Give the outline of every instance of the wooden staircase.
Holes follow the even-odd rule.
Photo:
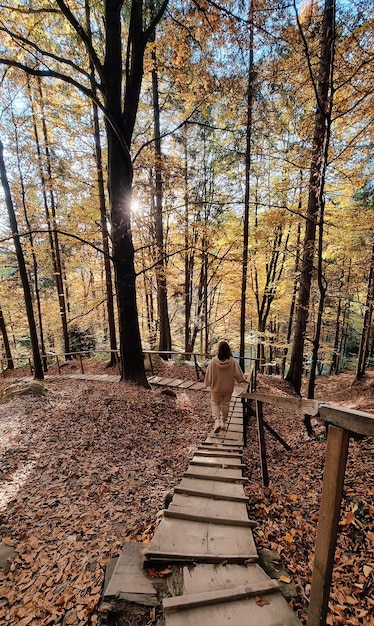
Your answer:
[[[247,500],[244,490],[246,479],[243,474],[242,452],[243,448],[243,411],[240,397],[233,396],[227,430],[216,434],[212,431],[197,449],[181,482],[175,488],[171,502],[149,544],[127,544],[119,558],[105,590],[101,607],[102,623],[109,623],[110,612],[119,608],[121,601],[135,602],[156,608],[153,622],[159,626],[298,626],[300,622],[281,593],[278,582],[268,576],[258,563],[259,559],[252,532],[254,524],[248,517]]]

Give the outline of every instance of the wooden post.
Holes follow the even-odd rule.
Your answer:
[[[114,352],[114,357],[115,361],[118,371],[119,375],[121,375],[120,358],[119,360],[118,354],[116,349]],[[112,354],[112,351],[111,352]]]
[[[152,375],[154,375],[154,370],[153,363],[151,355],[151,353],[149,353],[149,357],[150,367]]]
[[[257,422],[258,438],[260,454],[262,477],[263,485],[268,488],[269,482],[266,453],[266,448],[264,428],[263,421],[263,413],[262,402],[256,400],[256,410]]]
[[[83,363],[82,355],[80,353],[79,355],[80,363],[81,373],[84,374],[84,370]]]
[[[342,495],[343,491],[345,470],[348,452],[350,434],[347,430],[330,425],[328,431],[325,466],[316,541],[310,600],[308,615],[308,626],[325,626],[326,620],[336,542]]]
[[[58,356],[56,354],[56,360],[58,372],[59,376],[61,373],[60,365]]]
[[[195,354],[193,354],[194,362],[195,365],[196,377],[199,382],[199,374],[198,367],[197,358]]]

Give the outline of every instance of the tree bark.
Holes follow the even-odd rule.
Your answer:
[[[147,32],[143,31],[143,4],[136,0],[132,0],[128,35],[125,74],[126,79],[124,99],[122,101],[122,44],[121,19],[122,1],[114,0],[107,0],[105,6],[105,59],[103,68],[105,105],[107,114],[106,123],[108,146],[108,182],[111,210],[112,244],[117,293],[118,313],[120,333],[121,380],[127,380],[148,387],[142,350],[136,298],[136,278],[134,262],[134,250],[131,226],[131,203],[133,172],[130,149],[138,107],[143,74],[143,64],[145,47],[156,24],[155,20]],[[160,19],[163,11],[167,3],[156,17]]]
[[[254,51],[253,0],[251,0],[249,11],[250,32],[249,37],[249,65],[248,76],[247,99],[246,147],[245,160],[245,192],[244,207],[243,230],[243,247],[242,270],[241,300],[240,319],[240,334],[239,363],[243,372],[245,372],[245,344],[246,322],[246,303],[247,287],[248,265],[249,224],[250,181],[251,167],[252,120],[253,116],[254,80],[255,76],[254,67]]]
[[[161,357],[167,360],[168,356],[167,352],[171,350],[171,336],[168,306],[165,253],[163,221],[163,196],[162,163],[160,120],[159,91],[158,84],[157,57],[155,47],[152,51],[152,59],[153,63],[152,72],[153,119],[155,140],[154,145],[154,162],[155,180],[154,203],[154,218],[157,258],[156,268],[157,296],[159,320],[159,350],[162,352]]]
[[[366,370],[366,362],[368,354],[373,312],[374,302],[374,240],[372,246],[371,257],[368,281],[367,292],[363,321],[363,325],[360,342],[357,362],[355,382],[359,382],[364,377]]]
[[[298,285],[297,277],[299,269],[300,251],[300,245],[301,225],[299,222],[298,226],[297,235],[296,250],[295,261],[294,282],[292,292],[291,302],[288,323],[286,341],[286,346],[283,351],[282,361],[281,368],[281,376],[284,378],[286,366],[286,361],[288,350],[288,346],[291,338],[294,315],[296,303],[297,289]]]
[[[3,154],[3,145],[0,139],[0,174],[9,218],[10,226],[13,238],[24,295],[27,316],[30,334],[31,345],[34,365],[34,379],[44,380],[43,367],[39,349],[39,345],[32,302],[32,296],[27,274],[26,266],[18,230],[18,226],[15,213],[5,166]]]
[[[39,274],[38,263],[34,245],[34,238],[32,232],[32,227],[28,215],[26,200],[26,191],[20,163],[18,132],[15,119],[14,119],[12,110],[12,116],[15,130],[16,144],[17,162],[21,188],[21,202],[23,209],[23,213],[27,228],[31,251],[33,272],[34,289],[37,311],[38,326],[40,341],[40,346],[42,354],[42,359],[44,372],[48,371],[43,326],[42,311],[39,287]],[[27,84],[30,92],[29,80]]]
[[[324,180],[324,175],[326,164],[325,158],[327,154],[328,144],[326,145],[328,119],[331,114],[331,104],[328,99],[331,95],[331,85],[334,51],[335,23],[335,0],[325,0],[321,42],[321,56],[316,97],[317,107],[315,118],[311,165],[310,172],[308,202],[300,279],[300,284],[293,343],[290,365],[286,378],[293,386],[296,392],[300,394],[303,367],[304,349],[309,310],[310,293],[313,274],[316,228],[320,210],[320,203],[323,196]]]
[[[100,218],[102,241],[104,257],[104,267],[106,294],[106,301],[110,347],[110,359],[107,366],[112,367],[116,365],[117,361],[117,345],[115,321],[114,308],[114,300],[112,274],[109,245],[109,235],[107,223],[107,217],[108,219],[105,197],[103,166],[98,107],[94,100],[92,104],[94,131],[96,168],[97,174],[97,181],[99,196]],[[92,58],[90,58],[91,80],[91,86],[94,96],[98,95],[95,83],[95,70]],[[86,12],[86,19],[88,34],[92,42],[90,20],[90,8],[87,0],[85,4]]]
[[[14,363],[11,351],[10,344],[7,331],[5,322],[1,306],[0,307],[0,330],[2,334],[3,341],[5,353],[7,364],[6,369],[13,370],[14,368]]]

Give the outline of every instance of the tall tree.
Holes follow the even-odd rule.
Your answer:
[[[154,227],[157,259],[156,270],[157,293],[159,324],[159,349],[163,358],[167,358],[167,352],[171,350],[171,336],[168,306],[166,270],[166,258],[164,242],[163,211],[163,188],[162,165],[159,92],[158,69],[156,46],[154,41],[152,52],[152,96],[154,131],[154,180],[153,207]]]
[[[40,347],[42,352],[42,356],[44,371],[47,372],[47,361],[44,337],[41,302],[39,286],[39,274],[38,263],[35,249],[33,232],[27,209],[26,194],[26,187],[21,166],[21,162],[19,142],[17,123],[15,117],[14,112],[12,107],[12,118],[14,126],[15,136],[15,149],[17,160],[17,165],[21,191],[21,202],[25,221],[27,228],[31,251],[33,272],[33,279],[34,291],[30,291],[35,297],[37,310],[37,314],[40,342]]]
[[[117,345],[115,321],[112,273],[110,258],[109,239],[108,218],[105,194],[105,187],[103,169],[103,159],[100,132],[99,109],[96,102],[97,98],[97,89],[95,79],[95,69],[92,58],[90,57],[91,86],[92,92],[94,97],[92,101],[93,123],[95,150],[95,155],[99,201],[101,232],[104,257],[104,267],[106,294],[106,300],[110,347],[110,359],[107,367],[113,367],[117,361]],[[89,2],[86,0],[85,4],[87,33],[92,45],[91,16]]]
[[[374,303],[374,240],[372,245],[368,279],[366,300],[363,319],[363,323],[357,362],[355,381],[359,381],[364,377],[366,369],[366,362],[369,352],[369,347],[370,337],[372,330],[372,323]]]
[[[105,115],[108,159],[108,178],[113,258],[115,273],[120,339],[121,367],[121,378],[143,385],[148,386],[144,367],[136,298],[136,276],[134,264],[134,249],[131,225],[131,201],[133,178],[133,168],[131,156],[131,146],[138,108],[144,69],[144,58],[146,47],[157,25],[164,15],[168,0],[156,4],[154,10],[140,0],[133,0],[125,8],[123,0],[105,0],[103,11],[98,10],[97,30],[104,24],[104,51],[95,48],[84,24],[85,17],[81,21],[64,0],[55,0],[63,16],[75,34],[79,50],[74,57],[75,49],[67,40],[64,49],[73,54],[71,58],[56,55],[53,39],[53,50],[42,49],[38,41],[27,40],[19,33],[7,31],[9,37],[16,42],[22,41],[24,52],[29,51],[31,55],[22,61],[10,56],[1,58],[0,62],[20,69],[30,74],[61,79],[78,89],[91,99],[95,99],[90,83],[89,60],[93,63],[101,99],[97,101]],[[35,68],[34,57],[36,49],[43,60],[43,65],[50,69]],[[18,51],[17,45],[13,48]]]
[[[1,306],[0,307],[0,330],[2,335],[5,354],[6,360],[6,369],[13,370],[14,368],[14,363],[10,346],[6,325]]]
[[[32,296],[26,268],[25,260],[18,230],[18,226],[5,166],[4,157],[3,145],[0,139],[0,175],[9,217],[9,221],[14,243],[23,290],[29,328],[34,367],[34,376],[36,379],[43,380],[44,376],[42,361],[39,349],[39,344],[32,302]]]
[[[38,161],[41,191],[43,198],[43,202],[48,231],[54,278],[59,306],[65,357],[70,359],[70,347],[67,318],[67,311],[64,282],[63,277],[61,253],[59,238],[57,230],[56,213],[56,202],[52,171],[51,152],[49,142],[47,125],[44,112],[44,99],[43,90],[40,78],[38,76],[37,86],[41,111],[42,139],[40,139],[38,127],[38,116],[36,112],[30,84],[29,80],[27,81],[28,91],[32,113],[34,134]]]
[[[243,229],[243,249],[242,272],[241,304],[240,323],[240,365],[242,370],[245,371],[245,344],[246,322],[246,307],[247,287],[248,265],[249,225],[250,189],[252,135],[253,111],[254,87],[255,79],[254,56],[254,26],[253,22],[254,14],[254,0],[251,0],[250,4],[249,15],[250,28],[249,37],[249,62],[248,75],[247,98],[246,140],[245,161],[245,191],[244,206]]]
[[[298,300],[295,324],[293,345],[289,369],[286,378],[293,386],[296,392],[300,394],[303,366],[304,348],[309,308],[310,293],[314,268],[315,239],[317,223],[319,218],[324,191],[326,160],[328,149],[328,128],[331,120],[332,77],[334,54],[335,30],[335,0],[325,0],[321,37],[321,50],[318,82],[316,86],[316,108],[309,183],[308,204],[307,208]],[[294,1],[295,11],[297,5]],[[300,24],[300,31],[302,34],[302,28]]]

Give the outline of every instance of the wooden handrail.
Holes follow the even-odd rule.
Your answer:
[[[317,401],[299,397],[275,396],[275,395],[254,392],[250,393],[243,393],[242,398],[250,399],[270,404],[276,407],[288,409],[295,411],[295,412],[306,413],[313,416],[318,415],[319,405]]]
[[[273,395],[254,392],[250,393],[246,390],[242,395],[243,399],[256,401],[256,410],[260,449],[262,472],[264,484],[268,482],[265,444],[263,440],[263,433],[262,404],[267,403],[279,408],[285,408],[299,413],[317,416],[329,424],[327,440],[321,500],[315,547],[314,562],[308,617],[308,626],[324,626],[326,620],[337,537],[350,435],[355,434],[374,437],[374,415],[338,405],[307,399]]]
[[[369,413],[325,402],[299,397],[278,396],[253,392],[251,393],[243,392],[242,398],[248,399],[270,404],[275,407],[288,409],[303,414],[307,414],[318,417],[327,422],[356,434],[367,436],[374,436],[374,415]]]
[[[319,411],[318,416],[323,420],[341,428],[349,431],[352,433],[367,436],[374,436],[374,415],[369,413],[328,403],[319,403]]]

